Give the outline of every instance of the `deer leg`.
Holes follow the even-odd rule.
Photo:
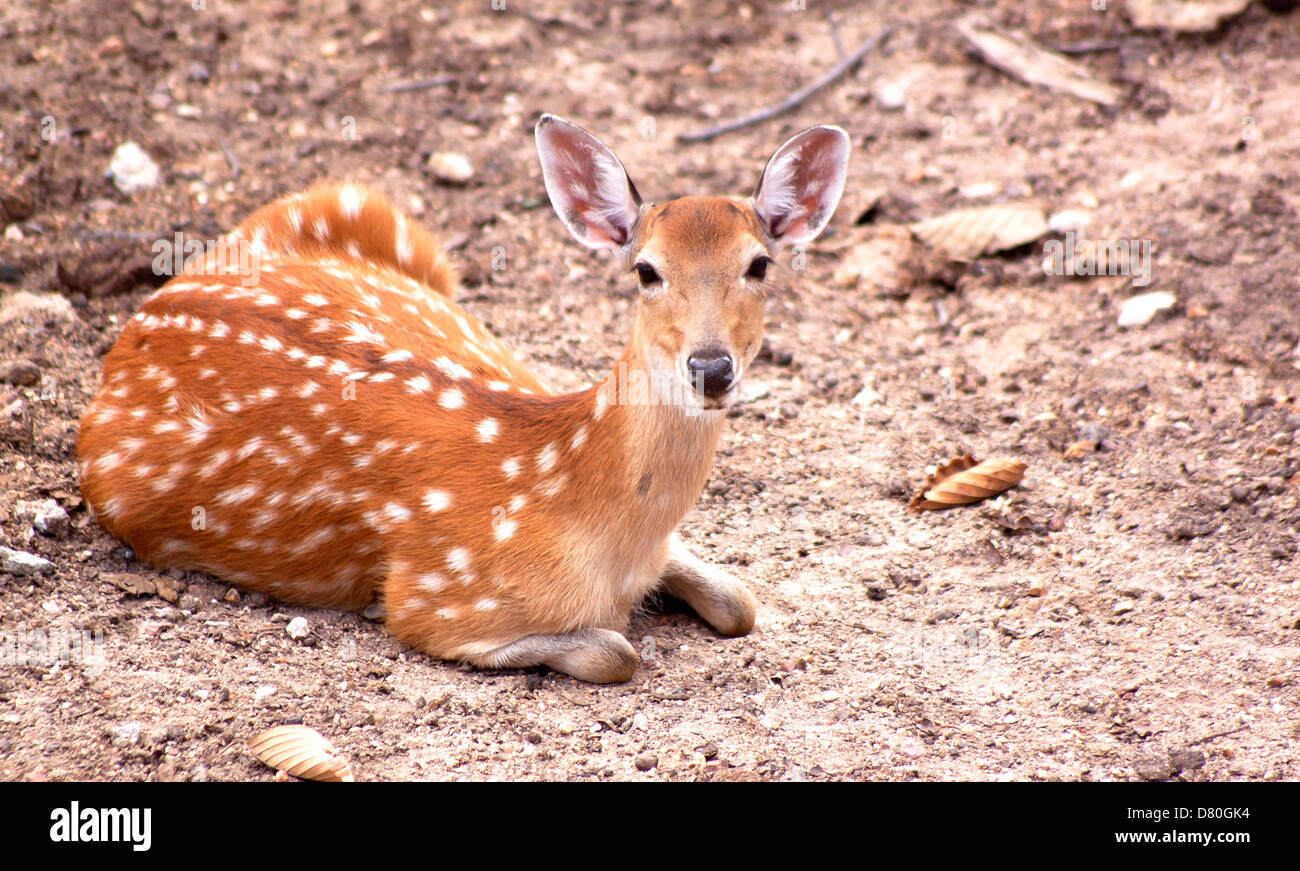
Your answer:
[[[755,617],[755,600],[742,583],[728,573],[703,561],[689,550],[674,533],[669,539],[669,554],[660,576],[666,590],[672,595],[684,601],[721,634],[728,636],[746,635],[752,628]]]
[[[639,660],[632,646],[623,635],[610,629],[588,628],[564,633],[532,635],[465,659],[472,664],[484,668],[518,668],[543,665],[585,681],[596,683],[615,683],[630,680],[636,669]]]

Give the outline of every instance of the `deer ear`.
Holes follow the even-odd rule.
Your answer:
[[[806,243],[819,235],[834,213],[844,189],[847,164],[851,147],[848,135],[837,126],[820,126],[808,129],[794,136],[778,149],[768,161],[754,196],[754,209],[777,245]]]
[[[547,114],[538,120],[535,131],[537,146],[545,184],[553,208],[573,236],[587,247],[620,249],[629,242],[639,215],[641,199],[618,158],[603,142],[583,129],[556,116]]]

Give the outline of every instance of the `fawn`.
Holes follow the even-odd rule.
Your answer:
[[[771,156],[752,199],[688,196],[659,205],[644,204],[616,155],[590,132],[549,114],[536,124],[536,141],[549,200],[569,232],[585,246],[613,250],[637,275],[641,289],[629,345],[611,375],[591,389],[555,395],[453,299],[458,279],[442,248],[376,192],[355,184],[327,183],[262,207],[223,240],[222,246],[248,245],[259,262],[257,281],[250,286],[213,250],[146,300],[105,359],[102,385],[82,420],[77,452],[82,490],[98,521],[153,566],[198,569],[290,602],[355,610],[381,596],[388,628],[398,639],[433,656],[490,668],[545,666],[590,682],[629,680],[639,659],[622,633],[633,608],[656,587],[682,599],[723,635],[743,635],[752,629],[756,604],[741,582],[690,553],[673,531],[702,491],[730,404],[762,341],[765,274],[781,246],[811,241],[826,226],[843,190],[850,140],[837,126],[814,127],[793,137]]]

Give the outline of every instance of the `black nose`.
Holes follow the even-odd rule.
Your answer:
[[[725,394],[734,382],[735,375],[732,358],[724,349],[704,349],[691,355],[687,361],[693,384],[697,392],[708,398],[717,398]]]

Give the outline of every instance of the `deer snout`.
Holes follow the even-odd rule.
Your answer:
[[[711,399],[717,399],[724,395],[734,384],[736,375],[733,357],[724,349],[719,347],[699,349],[688,357],[687,364],[691,382],[698,394]]]

